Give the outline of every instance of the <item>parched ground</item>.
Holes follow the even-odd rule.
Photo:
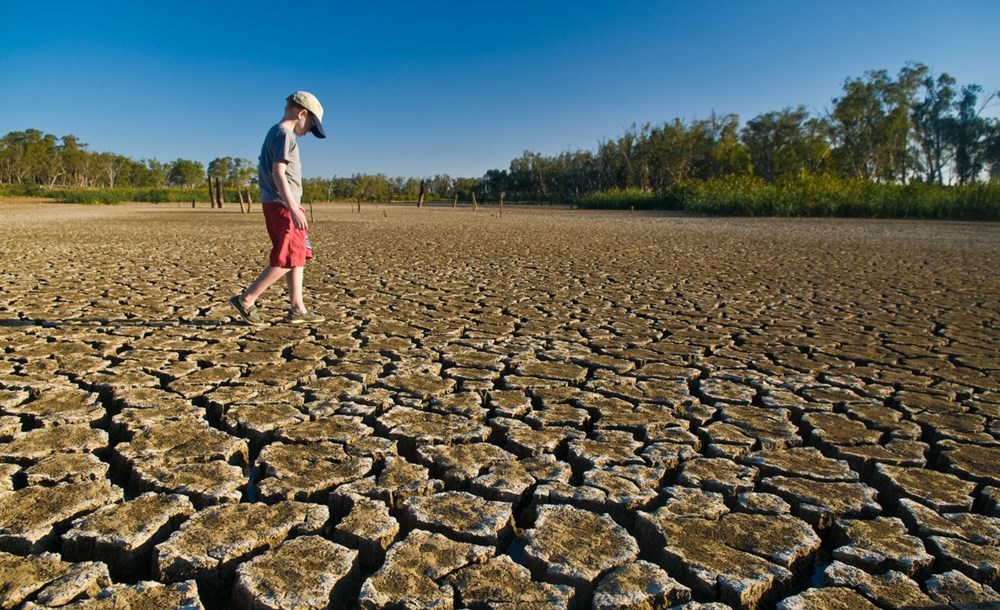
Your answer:
[[[318,206],[311,233],[317,257],[306,269],[306,301],[329,320],[311,327],[283,324],[284,290],[276,285],[262,299],[262,316],[274,323],[255,329],[236,321],[226,302],[266,263],[267,241],[260,214],[152,205],[105,207],[7,203],[0,205],[0,608],[275,608],[842,608],[997,607],[1000,592],[1000,225],[983,223],[792,219],[728,219],[563,210],[426,208]]]

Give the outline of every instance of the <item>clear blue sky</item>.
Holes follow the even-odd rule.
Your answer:
[[[897,73],[909,59],[992,91],[1000,87],[1000,0],[865,0],[507,1],[234,2],[74,1],[3,2],[4,35],[0,38],[0,134],[32,128],[59,136],[74,134],[94,150],[165,161],[181,158],[207,162],[222,155],[256,159],[265,130],[280,119],[284,96],[299,88],[313,91],[325,105],[327,140],[302,139],[305,175],[326,177],[381,172],[390,175],[476,177],[493,168],[503,169],[526,149],[552,156],[564,150],[594,149],[599,140],[619,136],[630,124],[704,118],[712,112],[738,114],[743,122],[761,113],[801,104],[821,114],[846,80],[875,68]]]

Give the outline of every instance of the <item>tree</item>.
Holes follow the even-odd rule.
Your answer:
[[[849,79],[843,84],[844,96],[834,99],[834,108],[830,116],[831,135],[835,145],[834,154],[842,174],[863,179],[874,178],[878,172],[876,138],[885,115],[878,93],[887,86],[889,81],[887,74],[884,70],[868,72],[866,79]]]
[[[66,170],[58,151],[57,138],[53,135],[46,133],[38,144],[35,183],[42,184],[52,188],[60,178],[66,174]]]
[[[989,164],[990,180],[1000,181],[1000,119],[994,119],[988,123],[988,136],[986,141],[985,154],[986,161]]]
[[[170,164],[161,162],[154,158],[145,160],[146,175],[146,183],[142,186],[148,186],[161,187],[167,184],[168,175],[171,168]]]
[[[381,201],[388,195],[390,188],[390,182],[384,174],[371,175],[358,173],[353,175],[351,179],[351,197],[356,203],[360,212],[362,202],[367,201]]]
[[[981,111],[995,94],[990,95],[981,107],[977,109],[977,103],[982,90],[981,86],[973,84],[962,87],[960,96],[955,103],[956,116],[950,133],[955,152],[955,174],[960,184],[975,182],[979,177],[985,165],[989,133],[988,121],[981,117]]]
[[[905,182],[916,167],[916,158],[909,146],[914,127],[911,111],[916,103],[916,94],[928,70],[922,64],[909,64],[900,71],[896,80],[891,79],[885,70],[868,71],[863,78],[847,80],[844,85],[844,95],[834,99],[834,108],[829,117],[830,134],[834,147],[834,158],[843,175],[888,182]]]
[[[168,184],[171,186],[187,188],[193,188],[202,186],[205,180],[206,172],[204,165],[199,162],[181,159],[177,159],[171,164],[168,176]]]
[[[741,140],[747,148],[754,173],[768,182],[820,172],[829,153],[829,145],[823,133],[827,130],[819,119],[811,118],[805,107],[801,105],[795,108],[788,108],[759,115],[748,121],[741,133]]]
[[[508,190],[524,199],[539,195],[543,198],[548,197],[555,187],[561,176],[557,162],[553,159],[525,149],[520,157],[511,161],[508,176]]]
[[[86,144],[80,142],[75,136],[69,135],[62,137],[59,149],[59,155],[66,170],[67,184],[77,187],[86,187],[90,182],[91,178],[88,174],[88,170]]]
[[[249,159],[241,158],[227,158],[229,161],[226,178],[227,183],[232,186],[243,188],[248,187],[253,184],[257,176],[258,170],[257,164]]]
[[[454,186],[459,199],[469,201],[472,199],[472,194],[481,188],[480,181],[475,178],[456,178]]]
[[[492,195],[499,197],[501,193],[505,193],[509,185],[509,173],[505,170],[500,170],[492,169],[487,171],[482,182],[482,191],[485,199]]]
[[[207,176],[211,181],[218,177],[224,184],[229,182],[230,168],[233,162],[233,157],[222,157],[220,158],[216,158],[209,162],[207,169]]]
[[[739,115],[730,114],[720,117],[713,112],[708,119],[695,124],[698,129],[702,130],[702,139],[705,150],[701,152],[705,158],[705,166],[703,172],[703,179],[718,178],[730,176],[749,176],[753,170],[749,153],[740,141],[739,136]]]
[[[950,160],[951,152],[949,143],[953,120],[949,114],[954,102],[956,80],[945,72],[935,79],[933,75],[926,75],[922,82],[924,93],[923,99],[915,103],[912,110],[914,126],[914,138],[920,152],[927,183],[944,184],[944,169]]]
[[[101,185],[110,188],[115,188],[117,180],[121,171],[128,166],[130,160],[126,157],[112,153],[102,152],[104,153],[97,153],[94,158],[101,175]]]
[[[24,183],[35,178],[41,159],[40,148],[43,136],[41,131],[32,129],[8,133],[3,140],[3,165],[7,183]]]

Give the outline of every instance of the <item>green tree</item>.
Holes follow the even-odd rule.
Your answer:
[[[224,186],[228,184],[231,166],[233,162],[233,157],[222,157],[211,160],[207,167],[207,177],[214,182],[217,177]]]
[[[78,138],[72,135],[62,136],[59,154],[62,163],[66,170],[67,184],[76,187],[84,187],[89,185],[91,178],[88,171],[88,158],[87,145],[80,142]]]
[[[989,134],[988,122],[981,116],[982,107],[977,108],[977,103],[982,90],[981,86],[974,84],[962,87],[961,94],[955,103],[955,117],[951,134],[951,142],[955,151],[955,174],[960,184],[975,182],[981,174],[986,163],[987,142]],[[983,106],[993,97],[990,94]]]
[[[43,184],[51,188],[66,174],[66,170],[58,151],[58,140],[54,135],[45,134],[37,145],[37,158],[34,181],[38,184]]]
[[[990,179],[995,181],[1000,180],[1000,119],[994,119],[988,122],[988,135],[986,140],[985,155],[986,161],[989,165]]]
[[[806,175],[820,173],[829,154],[829,145],[824,135],[826,129],[821,120],[810,117],[805,107],[801,106],[762,114],[749,120],[741,132],[741,140],[747,148],[754,173],[769,182]]]
[[[375,174],[377,175],[355,173],[351,179],[351,197],[358,205],[360,211],[360,203],[365,202],[373,202],[384,201],[388,196],[391,191],[390,183],[387,177],[383,174]]]
[[[878,172],[876,145],[876,139],[885,116],[880,97],[880,91],[886,87],[889,79],[885,70],[868,73],[866,79],[848,79],[843,86],[844,95],[834,99],[834,107],[830,118],[831,134],[834,145],[834,157],[843,175],[865,179],[874,178]]]
[[[257,177],[258,169],[257,164],[249,159],[241,158],[231,158],[227,157],[228,163],[225,180],[228,185],[245,188],[255,183]]]
[[[752,164],[748,150],[741,142],[739,136],[739,116],[734,114],[719,116],[713,112],[709,119],[696,123],[695,127],[701,131],[700,138],[704,149],[701,153],[705,159],[702,178],[706,179],[733,176],[749,176],[752,171]]]
[[[430,197],[437,198],[445,198],[453,192],[454,180],[447,174],[436,174],[433,178],[427,181],[427,192]]]
[[[41,160],[41,151],[43,135],[41,131],[33,129],[23,131],[11,132],[4,137],[3,146],[4,152],[3,159],[4,171],[7,183],[24,183],[35,179]]]
[[[510,191],[520,197],[527,198],[537,194],[546,195],[552,176],[546,176],[546,165],[545,158],[539,153],[525,150],[520,157],[514,159],[510,162],[508,174],[508,186]]]
[[[926,183],[944,184],[944,170],[951,158],[950,135],[954,120],[950,114],[956,94],[955,90],[956,80],[945,72],[936,78],[932,75],[925,75],[922,84],[924,92],[923,99],[914,103],[912,111],[914,126],[914,138],[920,153]]]
[[[500,194],[507,192],[509,185],[509,172],[505,170],[492,169],[487,171],[482,181],[482,192],[485,199],[495,196],[499,199]]]
[[[479,191],[481,187],[480,180],[475,178],[456,178],[454,187],[460,200],[465,201],[471,201],[472,194]]]
[[[104,152],[94,154],[93,159],[99,172],[98,185],[110,188],[115,188],[121,173],[127,168],[132,161],[126,157],[117,154]]]
[[[848,79],[843,86],[844,95],[834,99],[834,108],[829,118],[830,132],[834,147],[834,158],[842,175],[886,182],[905,182],[916,167],[916,161],[910,143],[914,126],[910,113],[917,102],[916,94],[928,70],[920,64],[911,64],[901,70],[896,80],[891,79],[885,70],[868,71],[863,78]]]
[[[145,160],[146,175],[146,186],[161,187],[166,185],[171,165],[168,163],[161,162],[154,158]]]
[[[695,160],[698,146],[695,135],[678,117],[672,121],[651,129],[647,147],[652,169],[651,184],[654,191],[662,192],[693,177]],[[613,188],[629,188],[630,184],[619,184]]]
[[[178,158],[170,165],[170,169],[168,173],[168,185],[176,187],[190,188],[201,187],[205,181],[206,171],[203,163]]]

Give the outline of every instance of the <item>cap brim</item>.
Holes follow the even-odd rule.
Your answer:
[[[315,114],[309,113],[312,117],[313,121],[313,126],[311,132],[314,136],[321,139],[326,138],[325,131],[321,122],[316,116]]]

